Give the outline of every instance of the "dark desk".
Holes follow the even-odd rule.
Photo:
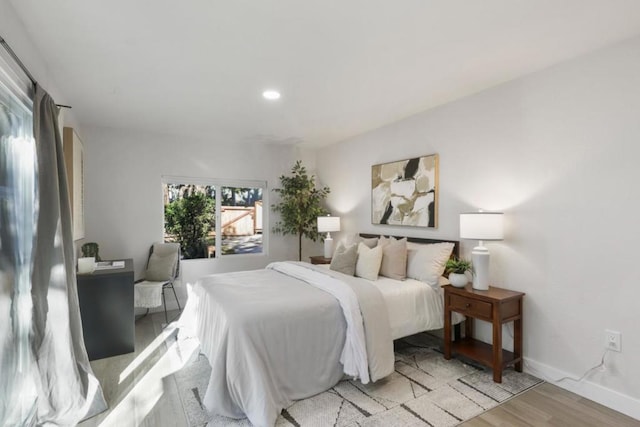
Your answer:
[[[77,279],[79,303],[82,321],[84,340],[89,360],[99,359],[127,353],[134,351],[135,332],[134,325],[134,282],[133,259],[126,259],[124,268],[101,270],[97,270],[89,274],[78,274]]]

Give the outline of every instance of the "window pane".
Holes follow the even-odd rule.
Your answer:
[[[223,255],[254,253],[262,253],[263,249],[262,228],[263,212],[262,199],[263,189],[258,187],[243,188],[233,187],[221,187],[221,232],[222,236],[221,249]]]
[[[164,242],[180,242],[183,259],[211,258],[215,256],[215,200],[216,194],[214,186],[177,183],[164,183],[163,187],[164,195]]]
[[[0,370],[4,389],[11,392],[2,394],[2,408],[0,412],[0,425],[28,425],[35,423],[34,418],[24,414],[36,414],[38,398],[29,337],[33,327],[31,313],[32,299],[31,290],[32,254],[37,218],[37,184],[35,142],[33,138],[32,104],[27,94],[31,92],[31,83],[20,77],[4,56],[4,49],[0,48],[0,326]]]

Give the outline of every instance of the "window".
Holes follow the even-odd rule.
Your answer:
[[[215,208],[216,200],[215,187],[208,185],[178,184],[166,183],[164,187],[164,242],[178,242],[181,246],[182,254],[185,259],[204,258],[211,257],[215,252],[215,223]]]
[[[0,342],[2,346],[2,362],[3,388],[12,392],[3,394],[2,401],[3,410],[0,410],[0,425],[19,425],[32,424],[24,414],[33,414],[37,411],[38,395],[34,379],[39,379],[33,368],[30,335],[33,328],[31,312],[32,301],[31,294],[32,255],[37,217],[37,183],[35,142],[33,138],[32,96],[33,85],[2,47],[0,47],[0,285],[0,309],[3,326],[0,330]],[[3,375],[7,373],[21,371],[19,375]]]
[[[261,187],[221,187],[221,207],[220,211],[222,236],[221,247],[222,255],[233,254],[262,253],[262,240],[263,208],[262,201],[263,191]]]
[[[256,254],[263,253],[263,225],[266,212],[263,208],[263,197],[266,182],[228,182],[221,180],[208,180],[174,177],[163,177],[164,214],[164,241],[169,242],[176,242],[180,243],[184,259],[212,258],[233,255]]]

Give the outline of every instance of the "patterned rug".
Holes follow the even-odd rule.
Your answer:
[[[283,410],[275,426],[333,426],[337,427],[376,426],[392,427],[397,426],[454,426],[487,410],[542,382],[537,377],[507,369],[503,374],[503,383],[493,383],[491,371],[477,365],[454,359],[446,361],[438,348],[438,340],[426,334],[421,334],[418,339],[413,337],[395,342],[395,372],[384,379],[372,384],[364,385],[356,381],[344,380],[328,391],[297,402]],[[236,420],[216,415],[208,415],[201,405],[201,398],[204,394],[210,373],[210,367],[205,357],[200,355],[197,360],[175,374],[191,426],[251,426],[247,419]]]

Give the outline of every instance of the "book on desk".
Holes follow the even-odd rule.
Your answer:
[[[100,261],[96,263],[96,270],[102,270],[115,269],[124,268],[125,266],[125,261],[123,260],[118,260],[114,261]]]

